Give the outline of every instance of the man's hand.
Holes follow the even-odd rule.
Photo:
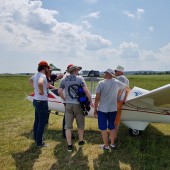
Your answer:
[[[94,117],[97,118],[98,116],[98,115],[97,111],[94,111]]]
[[[63,78],[64,74],[60,73],[62,74],[58,74],[57,77],[57,79],[59,79]]]
[[[41,95],[44,95],[44,91],[39,91],[40,96]]]

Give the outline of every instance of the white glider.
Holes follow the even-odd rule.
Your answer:
[[[158,88],[151,91],[149,91],[138,87],[134,87],[130,92],[126,101],[122,108],[121,121],[124,125],[128,127],[130,135],[135,136],[139,135],[148,125],[150,123],[158,122],[161,123],[170,123],[170,84]],[[58,112],[64,112],[64,105],[62,99],[58,96],[58,92],[57,89],[52,89],[54,90],[49,90],[49,97],[48,99],[49,109],[54,110]],[[93,108],[91,108],[91,109],[88,113],[87,117],[92,117],[94,118],[93,112]],[[33,98],[34,94],[27,96],[27,100],[33,101]],[[92,96],[93,102],[95,97],[93,94]]]

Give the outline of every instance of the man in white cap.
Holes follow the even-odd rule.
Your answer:
[[[117,137],[118,130],[120,125],[121,118],[121,114],[122,106],[125,102],[128,94],[129,93],[125,90],[120,90],[118,94],[118,99],[117,108],[118,106],[117,114],[115,122],[115,126],[116,136]],[[116,69],[115,70],[115,75],[116,75],[118,80],[125,84],[125,85],[129,87],[129,81],[125,75],[124,74],[124,67],[118,65]]]
[[[117,99],[118,91],[122,89],[123,90],[124,89],[128,90],[128,87],[113,77],[115,77],[114,71],[111,69],[107,69],[104,73],[104,80],[100,81],[96,89],[95,105],[94,110],[94,116],[97,117],[98,117],[98,126],[101,131],[102,137],[104,144],[100,145],[100,148],[108,150],[111,146],[111,148],[115,148],[115,129],[114,122],[116,117],[117,111]],[[109,129],[111,143],[109,147],[108,137],[108,134],[107,129]]]

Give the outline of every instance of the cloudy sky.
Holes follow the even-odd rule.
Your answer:
[[[40,60],[45,60],[60,68],[64,71],[67,65],[71,63],[77,65],[82,66],[84,70],[94,69],[102,71],[108,68],[114,68],[118,65],[124,66],[126,71],[151,70],[165,71],[170,70],[170,24],[169,20],[170,12],[170,0],[93,0],[0,0],[0,73],[10,73],[33,72],[37,72],[37,65]]]

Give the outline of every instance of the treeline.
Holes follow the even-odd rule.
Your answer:
[[[134,75],[159,75],[170,74],[170,71],[142,71],[138,72],[135,72]]]

